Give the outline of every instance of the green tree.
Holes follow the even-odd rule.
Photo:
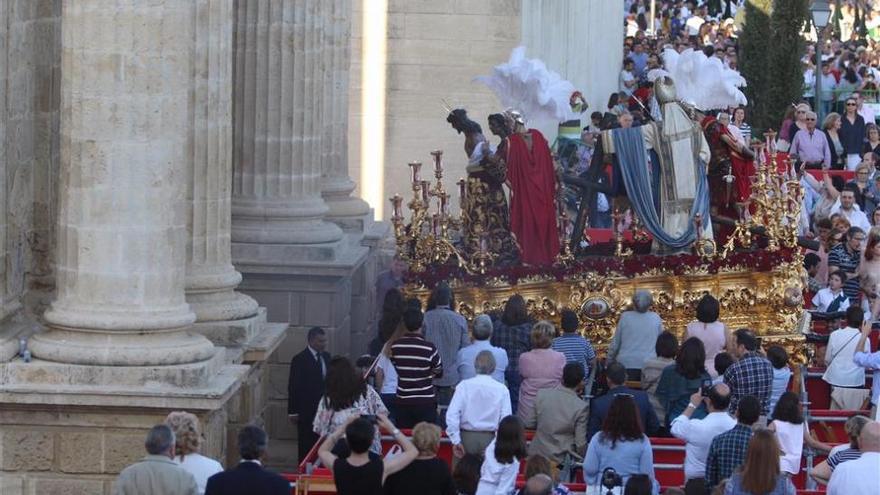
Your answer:
[[[775,0],[770,22],[771,33],[769,55],[769,64],[772,69],[773,80],[767,91],[767,108],[770,127],[777,129],[788,106],[799,101],[803,95],[804,86],[802,58],[806,49],[806,42],[802,36],[803,28],[809,16],[809,0]]]
[[[771,126],[771,120],[768,105],[768,96],[771,83],[775,80],[775,76],[770,69],[769,58],[770,49],[771,27],[770,17],[774,0],[747,0],[744,7],[744,24],[739,39],[739,64],[741,73],[747,82],[744,92],[749,102],[750,123],[755,129],[754,135],[760,136],[762,132]]]

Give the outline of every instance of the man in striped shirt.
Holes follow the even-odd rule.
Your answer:
[[[564,309],[561,313],[561,327],[563,331],[563,335],[554,339],[552,345],[552,349],[565,355],[567,363],[576,363],[580,365],[584,371],[585,376],[589,377],[591,370],[596,360],[596,354],[589,340],[577,333],[579,322],[577,315],[570,309]]]
[[[403,322],[408,332],[391,345],[391,361],[398,375],[398,384],[396,402],[397,425],[401,428],[412,428],[418,423],[424,421],[431,423],[437,423],[437,402],[433,380],[443,374],[442,361],[436,347],[421,334],[423,315],[420,309],[409,309],[404,312]]]

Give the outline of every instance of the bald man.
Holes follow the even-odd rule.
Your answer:
[[[876,495],[880,490],[880,422],[870,422],[864,426],[859,437],[859,448],[862,453],[859,459],[848,461],[837,466],[832,475],[827,488],[828,495]]]

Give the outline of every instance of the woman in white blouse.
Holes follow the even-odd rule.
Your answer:
[[[485,451],[485,458],[481,468],[481,474],[476,495],[509,495],[514,489],[521,462],[527,455],[524,425],[518,417],[510,415],[502,419],[498,427],[495,438],[488,446]]]
[[[193,475],[197,483],[200,495],[205,493],[207,479],[211,476],[224,470],[220,463],[199,453],[202,438],[198,418],[191,413],[180,411],[170,413],[165,420],[165,424],[171,428],[175,436],[175,454],[174,461],[182,468]]]

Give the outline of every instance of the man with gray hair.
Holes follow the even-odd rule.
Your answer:
[[[608,362],[618,362],[626,368],[628,379],[633,380],[640,380],[642,369],[646,360],[656,356],[655,351],[656,339],[663,330],[662,320],[658,314],[649,310],[654,302],[650,291],[641,289],[635,291],[632,299],[633,309],[622,313],[615,333],[609,346],[607,354]]]
[[[490,351],[495,359],[495,370],[491,373],[492,377],[500,383],[505,383],[504,376],[508,363],[508,357],[505,350],[491,345],[490,340],[493,329],[493,323],[488,315],[482,314],[474,317],[472,332],[473,340],[471,344],[459,350],[457,356],[458,370],[461,380],[472,378],[476,375],[474,364],[476,356],[483,351]]]
[[[831,155],[827,137],[824,133],[816,129],[817,119],[817,115],[811,111],[807,111],[805,120],[806,128],[797,131],[792,139],[789,153],[791,157],[803,162],[803,168],[824,169],[828,169],[831,164]]]
[[[528,479],[523,489],[520,493],[522,495],[552,495],[554,486],[552,478],[545,474],[541,473],[535,475]]]
[[[197,483],[193,475],[183,469],[173,461],[175,450],[175,436],[170,427],[164,424],[160,424],[151,428],[145,440],[145,445],[148,455],[138,462],[124,469],[119,475],[113,486],[112,494],[117,495],[151,495],[155,494],[172,495],[198,495],[199,491]]]
[[[509,391],[506,386],[491,378],[496,366],[495,357],[490,350],[479,351],[474,361],[475,377],[461,381],[456,388],[446,414],[447,434],[453,445],[454,460],[463,457],[465,453],[481,455],[494,438],[495,432],[501,419],[512,413]]]

